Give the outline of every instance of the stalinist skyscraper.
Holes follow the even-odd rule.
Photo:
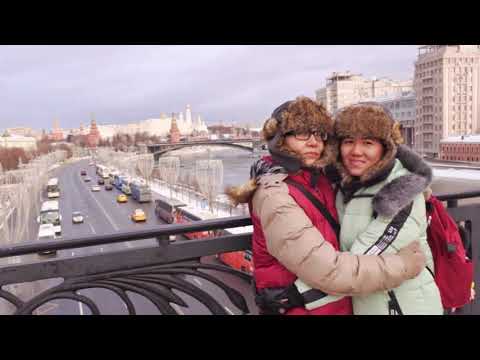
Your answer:
[[[415,77],[414,84],[416,95],[415,149],[419,153],[433,157],[438,157],[440,140],[447,137],[474,134],[480,134],[480,45],[427,45],[420,46],[417,60],[415,64]]]

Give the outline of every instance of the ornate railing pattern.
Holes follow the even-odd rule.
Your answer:
[[[0,268],[0,283],[2,287],[9,284],[30,282],[46,279],[63,278],[63,282],[58,285],[44,291],[26,302],[6,290],[0,290],[0,296],[16,307],[16,314],[30,314],[43,305],[53,300],[66,299],[77,301],[85,305],[92,314],[100,314],[99,308],[92,299],[78,293],[81,289],[101,288],[110,290],[117,295],[126,306],[129,314],[136,314],[135,308],[126,291],[144,296],[153,303],[161,314],[177,314],[177,310],[171,304],[187,307],[188,305],[174,291],[188,295],[202,304],[213,314],[228,314],[224,307],[207,292],[182,278],[186,275],[202,278],[219,287],[233,304],[245,315],[250,312],[243,296],[235,289],[202,270],[206,270],[228,273],[249,283],[251,276],[222,265],[204,264],[200,261],[200,257],[225,252],[242,250],[250,248],[250,234],[232,235],[224,235],[206,239],[170,242],[169,236],[189,232],[229,228],[250,225],[250,219],[246,217],[225,218],[198,222],[187,225],[165,225],[149,230],[74,239],[59,242],[41,243],[31,243],[0,249],[0,258],[41,252],[51,250],[59,250],[154,238],[158,240],[158,247],[147,247],[69,258],[61,258],[18,265],[10,265]]]
[[[168,236],[198,231],[232,228],[251,225],[249,217],[233,217],[229,218],[201,221],[186,225],[164,225],[148,230],[98,236],[92,236],[47,243],[32,242],[14,246],[0,248],[0,259],[51,250],[63,250],[146,239],[156,238],[158,246],[139,248],[66,258],[59,258],[22,264],[0,266],[0,297],[15,307],[15,314],[33,314],[35,310],[53,300],[66,299],[77,301],[87,307],[92,314],[101,314],[99,307],[91,298],[78,292],[85,289],[99,288],[108,290],[117,295],[119,300],[123,302],[129,314],[136,314],[135,304],[126,292],[133,293],[143,296],[151,301],[161,314],[178,314],[178,306],[188,307],[188,305],[177,293],[188,295],[203,305],[211,314],[224,314],[228,313],[216,298],[193,283],[186,280],[184,276],[192,276],[204,279],[221,289],[234,306],[243,314],[251,313],[244,296],[230,285],[218,279],[213,273],[228,273],[246,282],[250,282],[250,276],[222,265],[201,263],[201,257],[220,253],[251,249],[251,234],[223,235],[206,239],[171,242]],[[475,268],[475,279],[480,279],[479,258],[477,239],[480,235],[480,204],[458,206],[458,200],[480,196],[480,192],[471,193],[451,194],[439,196],[441,200],[448,202],[450,214],[459,222],[467,222],[472,241],[472,256]],[[34,282],[39,280],[63,278],[62,282],[25,301],[5,289],[6,285]],[[479,301],[474,301],[462,310],[462,314],[480,314]]]

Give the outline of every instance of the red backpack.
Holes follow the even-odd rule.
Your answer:
[[[445,309],[454,308],[459,308],[470,302],[471,288],[473,280],[473,263],[467,258],[464,245],[456,223],[448,213],[441,201],[432,195],[426,203],[428,224],[427,233],[427,240],[430,246],[433,257],[435,270],[434,279],[440,291],[442,303]]]

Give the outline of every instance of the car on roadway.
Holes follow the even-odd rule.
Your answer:
[[[103,178],[99,178],[97,182],[99,186],[100,185],[104,185],[105,183],[104,179]]]
[[[94,185],[93,187],[92,185],[91,191],[94,192],[99,192],[100,190],[100,186],[96,185]]]
[[[85,183],[86,182],[90,182],[91,180],[91,178],[87,176],[85,177],[84,178]]]
[[[82,212],[78,211],[74,211],[72,214],[72,223],[76,224],[85,222],[84,221],[84,216]]]
[[[43,242],[50,242],[57,239],[55,232],[55,228],[53,224],[43,224],[39,226],[38,241]],[[54,255],[58,252],[55,250],[46,250],[38,252],[38,255]]]
[[[128,202],[128,198],[125,194],[121,194],[117,196],[117,202],[120,203],[124,203]]]
[[[110,183],[106,183],[108,184],[105,184],[105,190],[111,191],[113,188],[113,187]]]
[[[131,217],[133,221],[137,222],[142,221],[146,221],[146,216],[145,212],[141,209],[135,209]]]
[[[81,173],[81,177],[82,176],[88,175],[87,174],[86,170],[81,170],[80,175]]]

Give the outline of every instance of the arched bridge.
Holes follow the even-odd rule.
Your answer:
[[[154,154],[155,163],[160,157],[172,151],[187,147],[200,146],[200,145],[207,146],[227,146],[244,150],[252,152],[262,149],[263,140],[257,139],[246,138],[244,139],[230,139],[208,140],[190,141],[186,142],[172,143],[162,143],[150,145],[147,146],[149,152]]]

